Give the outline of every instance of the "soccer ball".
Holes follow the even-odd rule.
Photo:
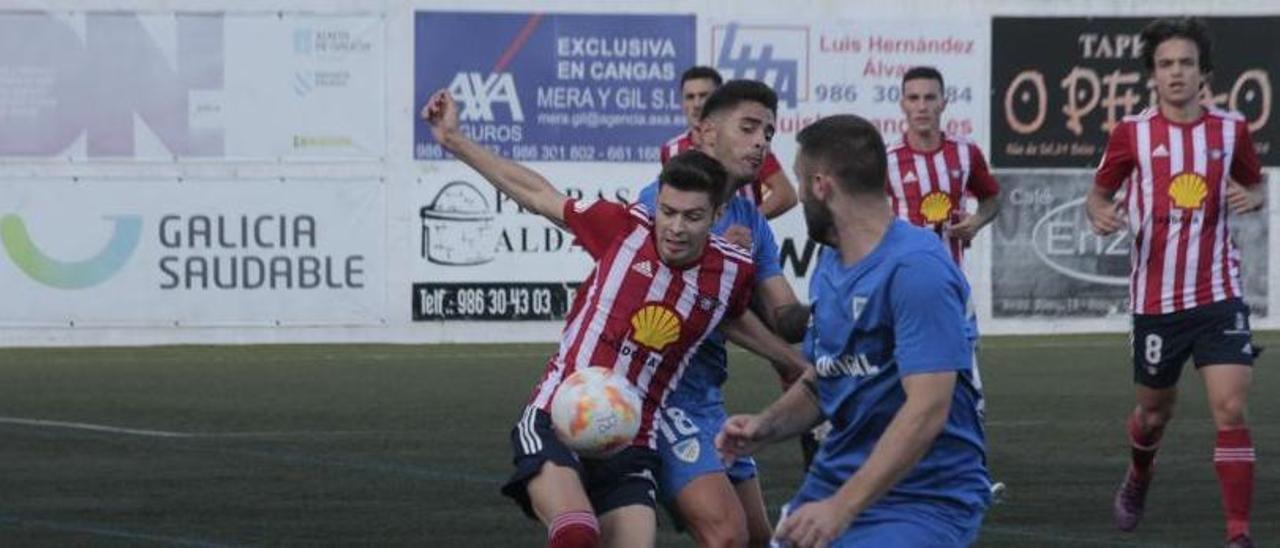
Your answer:
[[[590,458],[605,458],[622,450],[632,442],[640,427],[642,403],[634,388],[622,377],[605,368],[589,367],[576,372],[563,381],[553,397],[550,408],[552,423],[561,441],[580,456]]]

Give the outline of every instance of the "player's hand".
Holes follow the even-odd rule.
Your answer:
[[[739,457],[752,454],[763,445],[762,440],[761,423],[759,415],[742,414],[729,417],[725,422],[715,439],[716,448],[722,461],[726,463],[732,462]]]
[[[1239,214],[1255,211],[1261,208],[1264,200],[1261,192],[1254,191],[1233,180],[1227,180],[1226,197],[1229,206],[1232,213]]]
[[[959,212],[952,216],[951,222],[944,226],[944,230],[952,237],[968,242],[975,238],[981,226],[978,222],[978,217],[963,212]]]
[[[745,249],[749,250],[753,249],[753,238],[751,229],[743,225],[735,224],[729,227],[725,232],[722,237],[728,241]]]
[[[1086,200],[1086,209],[1093,231],[1099,235],[1109,235],[1125,227],[1125,221],[1121,210],[1124,205],[1120,202],[1108,202],[1096,205],[1092,200]]]
[[[774,535],[774,540],[786,546],[800,548],[817,547],[826,547],[847,529],[853,518],[848,511],[839,507],[831,498],[804,504],[787,516],[778,526]]]
[[[460,125],[458,107],[447,90],[442,89],[432,94],[422,109],[421,116],[429,126],[436,141],[445,146],[447,139],[460,131]]]

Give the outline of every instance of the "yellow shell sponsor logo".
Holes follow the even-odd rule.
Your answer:
[[[1203,177],[1196,173],[1186,172],[1175,176],[1169,186],[1168,193],[1176,207],[1184,209],[1197,209],[1201,207],[1208,193],[1207,183]]]
[[[657,304],[651,304],[643,307],[632,316],[630,322],[633,329],[633,339],[639,344],[656,351],[662,351],[670,344],[679,338],[681,330],[681,320],[675,312],[664,306]]]
[[[945,193],[938,191],[934,191],[924,197],[921,202],[920,209],[921,213],[924,217],[926,222],[931,223],[940,223],[948,220],[953,206],[950,197]]]

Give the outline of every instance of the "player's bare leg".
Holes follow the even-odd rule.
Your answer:
[[[1131,461],[1123,481],[1117,490],[1113,503],[1113,516],[1116,527],[1123,531],[1133,531],[1144,515],[1145,500],[1153,475],[1153,464],[1160,440],[1166,426],[1171,419],[1177,395],[1176,387],[1156,389],[1138,385],[1136,389],[1137,406],[1128,420],[1128,428],[1131,447]]]
[[[1205,382],[1211,412],[1217,431],[1214,458],[1214,466],[1219,480],[1226,523],[1227,546],[1252,546],[1249,529],[1249,522],[1254,482],[1254,449],[1246,421],[1247,395],[1252,377],[1252,368],[1244,365],[1230,364],[1205,365],[1199,369]]]
[[[685,526],[700,546],[717,548],[726,547],[740,548],[747,546],[748,536],[747,518],[734,487],[724,473],[702,474],[690,482],[676,495],[676,507]]]
[[[590,502],[575,470],[548,461],[542,467],[538,475],[529,481],[527,489],[535,513],[548,529],[548,546],[553,548],[568,547],[591,547],[599,545],[601,525],[597,521]]]
[[[600,520],[603,536],[600,545],[605,548],[652,548],[656,542],[656,515],[653,508],[643,505],[636,504],[622,507],[612,510],[601,516]]]
[[[745,514],[748,534],[748,546],[755,548],[763,548],[768,546],[772,537],[773,529],[769,519],[760,483],[758,476],[738,483],[734,487]]]

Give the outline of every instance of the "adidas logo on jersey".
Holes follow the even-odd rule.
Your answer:
[[[648,278],[653,278],[653,272],[652,263],[648,260],[633,264],[632,270]]]
[[[918,178],[914,172],[910,172],[905,176],[903,178],[903,182],[914,182],[918,181]]]
[[[1169,157],[1169,152],[1164,144],[1160,144],[1152,153],[1152,157]]]

